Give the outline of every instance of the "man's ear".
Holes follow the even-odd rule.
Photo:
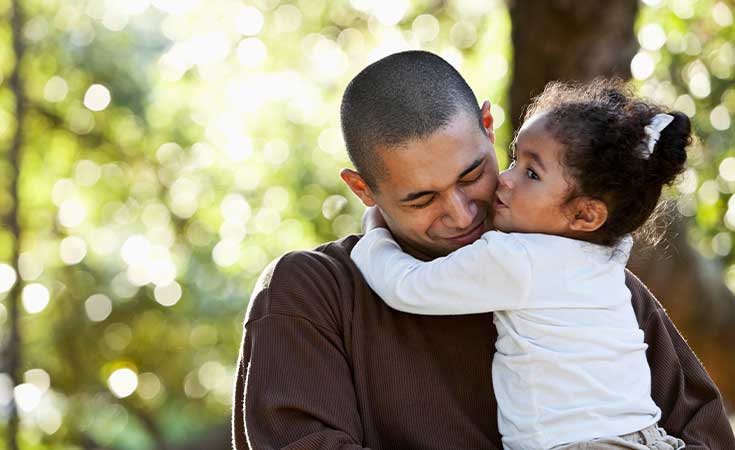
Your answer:
[[[483,125],[490,140],[494,145],[495,141],[495,134],[493,126],[494,122],[491,112],[491,103],[487,100],[485,100],[482,105],[481,109],[481,113]]]
[[[354,194],[368,207],[374,206],[376,203],[374,198],[374,194],[371,189],[358,172],[345,168],[340,171],[340,176]]]
[[[569,226],[572,231],[593,232],[600,228],[606,221],[608,217],[608,210],[606,205],[603,201],[586,197],[574,198],[570,204],[569,217]]]

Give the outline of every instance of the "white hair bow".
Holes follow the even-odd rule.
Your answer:
[[[665,114],[656,114],[649,125],[645,126],[644,130],[647,136],[647,146],[643,149],[642,156],[644,159],[648,159],[653,152],[656,144],[660,138],[661,133],[674,119],[673,115]]]

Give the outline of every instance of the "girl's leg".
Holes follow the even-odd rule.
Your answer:
[[[565,444],[553,448],[552,450],[680,450],[685,447],[685,443],[680,439],[668,435],[664,429],[653,425],[640,431],[620,436],[605,437],[592,440]]]

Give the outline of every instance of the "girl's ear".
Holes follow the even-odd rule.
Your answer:
[[[608,217],[608,210],[606,205],[603,201],[586,197],[578,197],[571,201],[568,217],[570,230],[582,232],[593,232],[600,228],[606,221]]]

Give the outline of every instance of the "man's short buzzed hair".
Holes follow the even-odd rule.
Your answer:
[[[432,53],[424,51],[406,51],[388,56],[366,67],[348,85],[343,96],[341,107],[341,122],[343,135],[349,156],[356,169],[371,188],[377,191],[377,183],[385,169],[376,150],[397,147],[411,140],[424,138],[448,125],[457,113],[463,109],[476,116],[480,127],[483,131],[482,118],[475,95],[464,79],[447,61]]]

